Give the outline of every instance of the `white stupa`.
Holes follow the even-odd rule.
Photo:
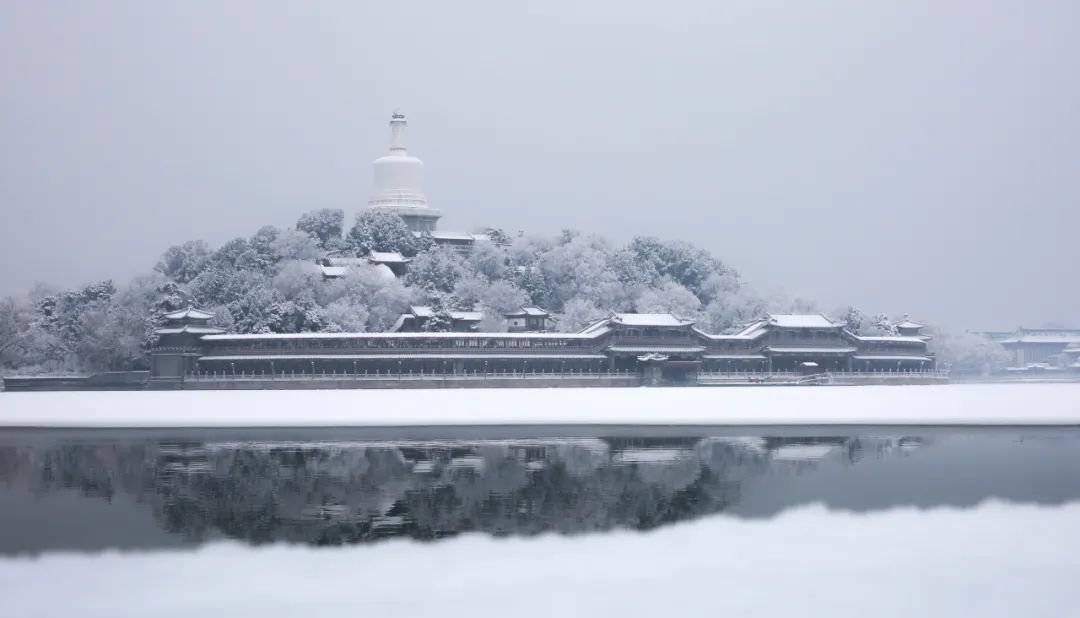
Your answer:
[[[373,163],[374,179],[372,193],[368,203],[370,209],[391,212],[400,216],[413,232],[430,232],[435,230],[438,219],[442,216],[441,211],[428,206],[426,196],[423,190],[423,161],[408,154],[406,144],[406,133],[407,123],[403,114],[394,111],[390,122],[391,132],[390,153],[377,159]]]

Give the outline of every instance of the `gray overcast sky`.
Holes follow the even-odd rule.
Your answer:
[[[412,151],[426,161],[428,199],[447,213],[442,229],[467,229],[486,224],[545,233],[568,227],[604,233],[617,241],[648,234],[697,242],[740,270],[754,287],[817,299],[825,310],[843,301],[971,329],[1057,322],[1080,326],[1080,68],[1080,4],[1074,0],[838,2],[694,1],[386,2],[1,2],[0,13],[0,293],[17,292],[40,280],[65,285],[148,270],[165,246],[198,237],[216,244],[266,224],[291,225],[303,210],[342,207],[350,219],[367,202],[372,160],[388,147],[388,114],[398,106],[409,116]]]

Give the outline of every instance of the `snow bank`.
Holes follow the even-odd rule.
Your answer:
[[[682,388],[621,388],[263,391],[191,391],[0,393],[0,427],[306,427],[472,425],[813,425],[1080,425],[1080,384],[971,384],[967,385],[913,386]]]
[[[214,546],[191,552],[108,553],[92,555],[50,554],[41,558],[0,559],[0,616],[156,617],[218,615],[256,616],[385,615],[418,617],[447,615],[536,617],[567,616],[878,616],[1069,616],[1080,606],[1080,564],[1073,549],[1080,544],[1080,504],[1051,509],[990,503],[973,510],[897,510],[865,515],[828,512],[820,507],[803,508],[766,521],[713,517],[652,532],[499,540],[477,535],[426,544],[402,541],[341,548]]]

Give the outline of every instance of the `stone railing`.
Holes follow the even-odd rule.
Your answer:
[[[272,374],[264,372],[209,372],[189,373],[183,379],[190,382],[223,381],[325,380],[332,381],[369,380],[471,380],[507,379],[598,378],[638,378],[638,372],[630,370],[598,371],[581,370],[549,371],[518,371],[509,369],[504,371],[465,371],[454,373],[411,371],[403,372],[361,372],[357,373],[339,372],[288,372],[284,371]]]

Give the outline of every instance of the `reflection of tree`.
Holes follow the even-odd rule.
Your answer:
[[[467,531],[481,531],[496,535],[529,535],[549,531],[574,533],[621,528],[646,529],[722,511],[738,502],[743,483],[781,465],[811,470],[826,456],[849,465],[867,456],[884,456],[912,442],[839,438],[697,438],[685,439],[489,441],[469,443],[199,443],[131,442],[69,443],[39,447],[0,447],[0,480],[27,485],[37,494],[66,489],[109,501],[119,491],[150,507],[161,528],[194,541],[220,535],[255,543],[283,540],[321,545],[362,542],[389,536],[435,539]]]

